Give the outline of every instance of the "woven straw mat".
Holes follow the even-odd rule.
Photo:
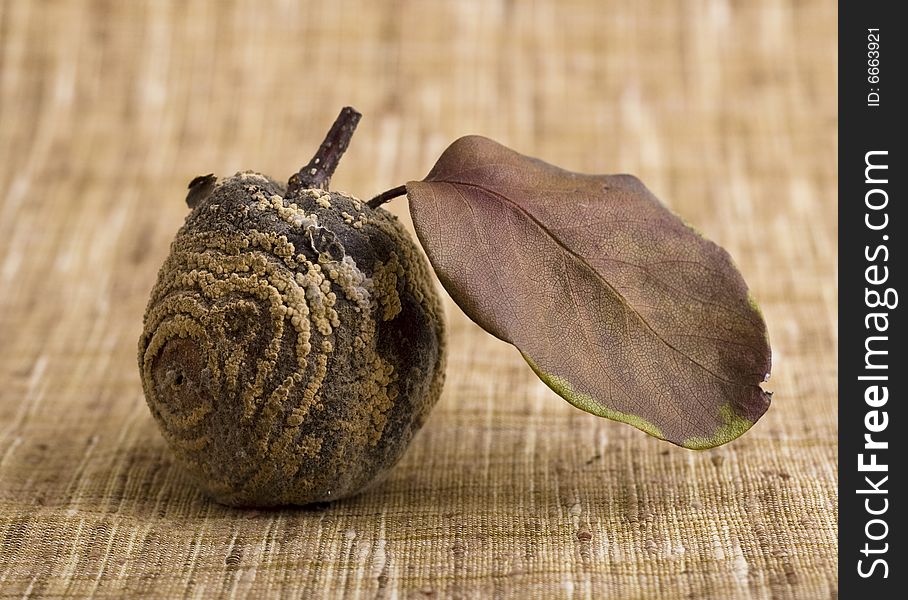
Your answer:
[[[0,597],[574,598],[830,598],[836,588],[836,153],[836,4],[817,0],[566,1],[350,2],[0,0]],[[187,213],[184,188],[194,175],[253,169],[284,179],[309,159],[341,106],[349,103],[365,115],[332,184],[363,198],[425,175],[448,142],[476,132],[574,171],[635,174],[686,220],[729,250],[763,309],[773,345],[773,406],[743,438],[711,451],[688,451],[570,407],[535,377],[514,348],[482,332],[445,296],[450,349],[445,392],[427,423],[384,485],[322,511],[229,509],[207,500],[176,467],[144,401],[135,355],[145,303],[173,235]],[[390,205],[410,228],[405,200]]]

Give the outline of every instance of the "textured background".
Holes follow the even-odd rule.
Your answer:
[[[511,1],[281,2],[6,1],[0,11],[0,596],[255,596],[450,597],[807,598],[835,597],[836,528],[835,213],[836,154],[835,5],[825,1]],[[321,512],[229,510],[205,500],[174,467],[142,398],[135,355],[145,301],[172,237],[185,216],[185,185],[195,174],[252,168],[283,178],[309,159],[342,104],[353,104],[366,115],[333,183],[364,198],[425,174],[446,145],[460,135],[477,132],[575,171],[635,173],[680,214],[731,252],[764,310],[774,348],[773,407],[751,432],[729,446],[706,452],[689,452],[572,408],[537,381],[514,349],[486,335],[447,301],[450,347],[447,388],[432,417],[385,485]],[[407,219],[401,199],[392,209]]]

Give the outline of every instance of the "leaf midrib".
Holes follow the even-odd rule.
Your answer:
[[[556,236],[530,212],[522,206],[500,193],[489,189],[479,184],[448,180],[434,180],[443,183],[447,183],[451,185],[474,188],[498,198],[514,208],[529,219],[545,234],[567,253],[572,256],[588,269],[617,296],[623,305],[651,331],[653,335],[669,348],[687,360],[718,380],[728,384],[744,388],[753,386],[753,384],[730,381],[717,374],[664,339],[623,295],[620,291],[607,280],[582,256],[569,247]]]

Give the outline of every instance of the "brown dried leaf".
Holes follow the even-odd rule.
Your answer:
[[[684,224],[632,175],[579,175],[517,153],[487,138],[472,136],[459,139],[446,150],[424,181],[406,184],[415,229],[443,285],[468,316],[493,335],[516,346],[539,377],[572,404],[591,413],[628,423],[650,434],[688,448],[708,448],[728,442],[745,432],[769,408],[770,394],[759,388],[770,372],[770,351],[765,324],[729,254]]]

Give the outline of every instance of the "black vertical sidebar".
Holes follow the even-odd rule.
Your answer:
[[[901,80],[906,70],[908,23],[896,16],[898,2],[843,0],[839,3],[838,78],[839,118],[839,487],[839,597],[877,599],[904,597],[908,588],[908,567],[903,549],[908,540],[904,527],[905,493],[908,473],[904,467],[908,434],[905,405],[908,367],[903,350],[906,336],[901,302],[908,302],[908,295],[901,297],[908,265],[903,249],[908,215],[903,208],[906,172],[904,114],[908,108]]]

